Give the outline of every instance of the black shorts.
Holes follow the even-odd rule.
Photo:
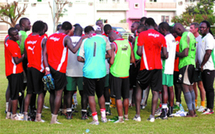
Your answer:
[[[9,82],[10,92],[10,96],[11,100],[15,100],[18,99],[19,95],[19,91],[20,92],[22,91],[24,87],[23,82],[23,73],[18,73],[20,74],[12,74],[8,76],[7,77],[7,78]]]
[[[96,90],[96,94],[99,99],[103,94],[104,93],[105,77],[96,79],[91,79],[84,77],[83,81],[84,83],[84,92],[86,92],[88,96],[95,96],[95,92]]]
[[[125,99],[129,98],[129,76],[128,78],[124,78],[114,77],[110,72],[110,87],[112,92],[113,90],[113,94],[114,94],[116,99],[121,99],[121,96],[124,100]]]
[[[137,61],[136,64],[136,68],[134,64],[130,65],[129,74],[129,78],[130,86],[129,84],[130,88],[136,87],[136,80],[138,73],[140,69],[140,61]]]
[[[193,79],[195,68],[194,70],[194,65],[189,65],[182,67],[179,71],[179,73],[178,82],[182,84],[182,83],[188,85],[192,85],[193,83]]]
[[[195,69],[193,76],[193,82],[197,82],[202,81],[202,79],[201,76],[202,78],[201,74],[201,70],[199,69]]]
[[[54,79],[55,89],[56,90],[60,90],[64,88],[67,84],[66,74],[64,73],[60,73],[62,72],[57,71],[51,67],[50,66],[50,71],[53,78]],[[50,90],[50,91],[54,91],[54,90]]]
[[[174,85],[177,84],[179,84],[178,80],[179,76],[179,71],[174,71],[174,76],[173,74],[174,79],[173,83],[174,81]]]
[[[27,71],[27,88],[28,86],[27,90],[27,94],[33,94],[31,93],[39,94],[44,92],[44,85],[42,81],[42,79],[44,75],[44,73],[42,73],[38,70],[32,67],[30,68],[28,68]]]
[[[147,88],[150,84],[150,86],[153,92],[154,91],[158,91],[156,92],[162,91],[162,71],[161,69],[149,70],[144,69],[146,70],[140,70],[137,76],[137,83],[140,85],[141,89],[145,90]]]

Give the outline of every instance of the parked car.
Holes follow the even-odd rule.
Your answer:
[[[113,25],[112,29],[115,31],[119,32],[125,40],[126,38],[127,40],[128,36],[132,33],[127,32],[124,28],[120,27],[114,27]]]

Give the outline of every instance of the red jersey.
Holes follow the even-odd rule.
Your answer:
[[[63,33],[55,33],[50,36],[49,37],[47,41],[46,46],[48,58],[48,64],[57,71],[64,73],[66,73],[67,64],[68,54],[68,50],[67,46],[65,47],[64,43],[64,39],[67,35]]]
[[[41,36],[44,38],[48,38],[48,35],[46,33]]]
[[[142,53],[140,69],[141,70],[147,69],[146,70],[162,69],[161,54],[161,47],[167,47],[166,45],[166,41],[164,36],[155,30],[151,29],[149,29],[149,30],[141,32],[139,35],[138,40],[138,46],[143,46]]]
[[[25,49],[27,53],[28,65],[29,68],[32,67],[40,71],[40,72],[44,72],[43,54],[42,51],[42,43],[43,37],[38,35],[30,35],[26,38],[25,43]]]
[[[23,69],[22,62],[21,62],[18,64],[16,64],[13,58],[14,57],[22,58],[21,57],[21,51],[19,46],[15,41],[8,39],[5,44],[5,68],[6,76],[8,76],[12,74],[16,74],[24,72],[23,71]]]
[[[179,58],[178,56],[175,60],[174,67],[174,71],[178,71],[177,72],[179,71],[178,64],[179,66]],[[175,38],[176,42],[176,52],[179,52],[179,45],[181,37],[179,36],[178,36]]]

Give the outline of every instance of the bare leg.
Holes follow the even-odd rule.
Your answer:
[[[116,99],[116,104],[117,108],[118,116],[123,116],[122,102],[121,99]]]
[[[128,115],[128,111],[129,103],[129,99],[127,98],[123,100],[124,111],[124,115]]]
[[[37,106],[37,113],[41,113],[42,111],[43,106],[44,102],[44,95],[45,94],[41,93],[38,95]]]
[[[58,112],[61,105],[62,98],[62,94],[63,90],[62,88],[61,90],[55,91],[55,96],[54,103],[54,107],[53,111],[54,109],[53,114],[55,114],[55,116]]]
[[[152,91],[153,96],[152,97],[152,104],[151,115],[154,116],[155,114],[155,112],[157,105],[159,92],[155,91]]]
[[[28,108],[30,103],[32,94],[27,94],[25,98],[25,101],[24,112],[28,112]]]
[[[205,90],[203,84],[203,83],[204,82],[200,81],[199,80],[198,85],[200,92],[201,101],[205,101]]]
[[[141,98],[142,90],[138,83],[136,85],[136,115],[140,116],[140,108]]]

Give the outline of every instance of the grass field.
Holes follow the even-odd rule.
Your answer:
[[[75,114],[72,120],[68,120],[63,116],[58,116],[58,121],[64,124],[56,125],[50,125],[51,115],[49,110],[44,109],[42,113],[43,119],[47,122],[43,123],[5,120],[5,110],[5,93],[7,86],[7,80],[5,76],[4,53],[4,48],[3,44],[0,44],[0,104],[0,133],[64,133],[62,134],[68,133],[81,134],[85,133],[86,129],[89,129],[91,134],[100,133],[121,133],[125,134],[132,133],[163,133],[168,134],[166,133],[177,134],[192,134],[196,133],[207,134],[215,134],[215,114],[211,115],[201,115],[201,113],[197,113],[198,117],[195,118],[177,117],[166,120],[157,120],[153,123],[146,121],[150,114],[151,104],[151,95],[150,95],[147,108],[141,111],[141,115],[142,121],[140,122],[136,122],[132,120],[135,114],[135,107],[129,108],[129,121],[127,121],[123,124],[115,124],[111,122],[104,123],[100,122],[100,125],[97,126],[88,124],[93,120],[90,116],[89,120],[81,120],[80,105],[80,97],[78,96],[79,105],[77,110],[80,112]],[[48,92],[45,101],[45,105],[49,106],[49,95]],[[112,116],[107,116],[110,118],[117,115],[116,109],[112,109]],[[186,104],[182,95],[183,106],[186,107]],[[99,109],[97,106],[97,110],[99,114]],[[198,98],[199,102],[200,105],[200,98]],[[100,119],[100,113],[99,116]]]

